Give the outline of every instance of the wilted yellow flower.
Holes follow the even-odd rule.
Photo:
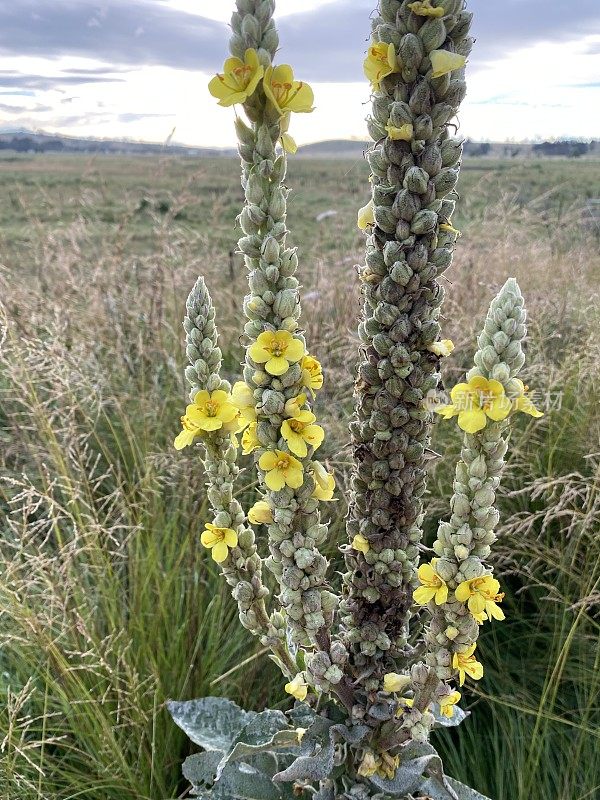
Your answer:
[[[455,228],[449,223],[443,223],[439,225],[440,231],[448,233],[455,234],[456,236],[460,236],[461,235],[459,230]]]
[[[277,67],[269,66],[264,75],[263,84],[266,96],[274,106],[278,113],[282,116],[287,112],[306,113],[313,111],[314,96],[313,91],[307,83],[294,80],[293,68],[289,65],[282,65]]]
[[[400,71],[400,65],[397,58],[395,45],[391,43],[378,42],[370,45],[367,56],[363,65],[365,75],[370,82],[374,90],[379,90],[381,81],[390,74]]]
[[[454,713],[454,706],[461,700],[461,692],[455,691],[450,694],[445,696],[439,700],[440,711],[441,715],[447,718],[452,718]]]
[[[259,500],[248,510],[248,519],[250,523],[255,525],[260,524],[271,524],[273,521],[273,512],[269,503],[263,500]]]
[[[448,593],[448,588],[445,582],[436,572],[435,567],[437,559],[433,559],[431,563],[426,563],[419,566],[418,573],[418,578],[421,585],[414,592],[414,601],[419,605],[427,605],[431,600],[435,600],[436,605],[441,605],[447,601]]]
[[[366,555],[370,549],[370,545],[367,539],[361,534],[354,535],[352,542],[352,548]]]
[[[210,432],[221,429],[225,424],[234,422],[239,410],[231,402],[231,397],[224,391],[220,390],[210,393],[203,389],[195,395],[193,403],[187,406],[185,415],[180,419],[184,430],[175,438],[174,447],[179,450],[193,443],[194,438],[204,432]]]
[[[385,127],[388,136],[391,140],[398,141],[404,141],[408,142],[412,141],[414,133],[414,128],[412,124],[408,123],[401,126],[397,127],[388,122]]]
[[[432,66],[432,78],[437,78],[461,68],[466,64],[466,57],[462,55],[445,50],[434,50],[429,54]]]
[[[291,333],[285,330],[264,332],[259,335],[256,342],[251,345],[248,350],[250,358],[255,362],[260,364],[264,363],[266,372],[274,376],[281,376],[287,372],[291,364],[300,361],[306,353],[303,343],[298,339],[294,339]]]
[[[467,602],[468,609],[476,619],[486,618],[490,620],[494,618],[501,621],[505,619],[505,615],[497,604],[504,598],[504,594],[499,593],[500,583],[491,575],[486,575],[479,578],[464,581],[460,583],[455,592],[456,599],[460,602]]]
[[[246,456],[250,454],[261,445],[257,435],[257,423],[251,423],[244,431],[241,442],[243,452]]]
[[[447,357],[454,351],[455,347],[454,343],[449,339],[444,339],[433,343],[433,344],[428,347],[429,351],[440,357]]]
[[[302,458],[306,457],[308,453],[307,445],[309,445],[315,450],[322,444],[324,437],[324,431],[322,427],[315,424],[316,418],[314,414],[307,410],[300,410],[290,419],[284,420],[281,427],[281,434],[291,452],[296,455]]]
[[[284,688],[286,693],[291,695],[300,702],[302,702],[306,699],[308,692],[308,684],[305,682],[303,673],[299,673],[294,677],[292,681],[286,684]]]
[[[322,367],[319,361],[307,353],[302,360],[301,364],[302,372],[302,385],[309,389],[313,397],[315,396],[315,390],[321,389],[324,381],[323,376]]]
[[[201,542],[204,547],[211,550],[211,555],[214,561],[221,563],[225,561],[229,554],[229,549],[237,546],[238,542],[238,536],[235,530],[228,528],[220,528],[210,523],[206,523],[206,529],[201,535]]]
[[[535,418],[539,418],[545,415],[535,407],[529,395],[529,389],[520,379],[513,379],[518,383],[520,388],[518,396],[514,399],[513,404],[514,410],[523,412]]]
[[[476,645],[475,643],[462,652],[453,654],[452,664],[453,668],[457,669],[459,673],[459,684],[461,687],[464,683],[466,674],[474,680],[480,680],[483,676],[483,665],[477,661],[474,655]]]
[[[435,408],[435,412],[441,414],[446,420],[458,415],[458,426],[467,433],[475,433],[485,428],[488,418],[497,421],[504,420],[509,414],[511,410],[511,402],[506,396],[503,384],[496,380],[489,380],[481,376],[475,376],[466,383],[458,383],[451,391],[451,404]]]
[[[256,422],[257,418],[254,395],[252,389],[243,381],[238,381],[233,386],[231,396],[231,403],[238,408],[242,419],[246,425],[251,423]]]
[[[287,112],[282,118],[281,123],[281,144],[284,151],[291,154],[296,154],[298,147],[294,139],[289,133],[289,129],[291,116],[291,112]]]
[[[431,6],[431,0],[418,0],[409,4],[408,7],[411,11],[417,15],[421,16],[439,18],[443,17],[445,13],[444,8],[440,6],[438,7]]]
[[[360,230],[365,231],[370,226],[375,224],[374,209],[374,201],[371,199],[368,204],[361,208],[358,212],[357,224]]]
[[[404,690],[411,682],[411,678],[406,675],[402,675],[392,672],[384,675],[384,691],[391,693],[400,692]]]
[[[320,462],[315,461],[311,463],[310,468],[313,477],[315,481],[315,488],[313,492],[312,497],[318,500],[327,502],[334,499],[335,483],[334,475],[328,472]]]
[[[259,468],[265,472],[265,482],[268,488],[274,491],[278,491],[287,486],[295,489],[300,487],[303,482],[303,468],[302,463],[288,453],[278,450],[264,452],[259,461]]]
[[[378,763],[373,752],[369,750],[367,750],[364,755],[357,771],[360,776],[369,778],[377,773]]]
[[[215,76],[209,83],[209,90],[212,95],[219,100],[219,105],[227,107],[236,104],[245,102],[254,92],[264,74],[264,68],[260,63],[256,49],[247,49],[243,61],[235,57],[228,58],[225,62],[222,73]]]

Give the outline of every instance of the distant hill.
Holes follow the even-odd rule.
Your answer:
[[[65,135],[19,129],[0,128],[0,150],[24,153],[92,154],[159,155],[172,155],[198,157],[234,157],[238,152],[233,148],[211,148],[190,146],[178,144],[162,144],[137,141],[70,137]],[[535,143],[499,143],[477,142],[466,140],[464,151],[466,157],[515,158],[557,156],[577,157],[585,155],[594,155],[600,157],[600,141],[585,142],[574,140],[564,140]],[[298,155],[304,158],[349,159],[362,158],[364,151],[373,143],[359,140],[327,140],[306,145],[299,148]]]

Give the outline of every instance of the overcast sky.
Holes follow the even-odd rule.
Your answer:
[[[235,0],[0,0],[0,128],[25,127],[85,136],[116,137],[164,141],[175,127],[174,140],[191,144],[228,146],[234,143],[231,109],[220,109],[207,90],[208,79],[221,68],[227,47],[228,23]],[[469,7],[475,13],[474,34],[478,38],[468,65],[469,93],[461,114],[461,131],[471,138],[497,141],[569,136],[600,137],[600,0],[470,0]],[[309,81],[315,89],[316,111],[295,117],[293,133],[300,143],[329,138],[365,137],[369,92],[361,67],[369,36],[369,17],[377,0],[277,0],[277,17],[281,43],[279,63],[292,63],[298,77]]]

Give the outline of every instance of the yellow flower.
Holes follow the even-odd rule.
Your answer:
[[[419,605],[427,605],[431,600],[435,600],[436,605],[442,605],[447,601],[448,593],[448,588],[444,580],[439,576],[435,570],[437,559],[433,559],[430,564],[425,563],[420,566],[418,570],[418,578],[421,585],[415,590],[413,595],[415,603]]]
[[[452,664],[453,668],[457,669],[459,673],[459,685],[462,686],[465,680],[465,675],[469,675],[474,680],[480,680],[483,676],[483,665],[475,659],[474,652],[476,648],[476,643],[475,643],[462,652],[453,654]]]
[[[458,426],[466,432],[473,434],[485,428],[488,418],[497,421],[504,420],[509,414],[511,410],[511,401],[506,397],[504,387],[499,381],[487,379],[481,376],[475,376],[466,383],[459,383],[450,391],[452,404],[438,407],[434,410],[446,419],[458,416]]]
[[[247,425],[257,420],[254,395],[252,389],[243,381],[238,381],[233,385],[231,396],[231,402],[240,412],[241,419]]]
[[[440,357],[447,357],[454,351],[455,347],[454,343],[449,339],[445,339],[440,341],[435,342],[427,348],[429,351]]]
[[[242,440],[241,440],[243,452],[246,456],[250,454],[261,445],[257,435],[257,423],[251,423],[245,430],[242,436]]]
[[[307,445],[310,445],[315,451],[322,443],[325,435],[322,427],[315,424],[316,418],[314,414],[307,410],[300,410],[290,419],[284,420],[281,427],[281,433],[282,437],[286,442],[289,449],[292,453],[302,458],[306,457],[308,453]]]
[[[391,693],[403,691],[411,682],[410,676],[402,675],[392,672],[384,675],[384,691]]]
[[[358,212],[357,224],[360,230],[365,231],[370,226],[375,224],[374,209],[374,203],[371,199],[368,204],[361,208]]]
[[[281,121],[281,144],[284,151],[291,154],[296,154],[298,147],[293,137],[288,133],[290,124],[291,115],[290,111],[284,115]]]
[[[247,424],[241,417],[239,413],[237,413],[236,417],[230,422],[223,425],[222,431],[229,433],[232,444],[237,448],[239,445],[237,437],[237,434],[241,433],[245,428]]]
[[[408,8],[415,14],[420,16],[440,18],[444,16],[445,12],[443,7],[435,7],[431,6],[431,0],[417,0],[417,2],[413,2],[408,5]]]
[[[291,364],[300,361],[306,353],[303,343],[298,339],[294,339],[289,331],[282,330],[277,332],[269,331],[261,333],[258,337],[256,342],[251,345],[248,351],[251,359],[258,364],[264,363],[266,372],[274,376],[281,376],[287,372]]]
[[[299,673],[294,677],[292,681],[286,684],[284,688],[286,693],[291,695],[300,702],[302,702],[306,699],[308,692],[308,684],[304,681],[304,677],[303,673]]]
[[[454,713],[454,706],[461,700],[461,692],[455,691],[450,694],[440,699],[439,700],[440,711],[441,715],[447,718],[452,718]]]
[[[282,116],[287,112],[308,113],[313,111],[314,96],[313,91],[307,83],[294,80],[293,68],[289,65],[282,65],[277,67],[269,66],[264,75],[263,83],[265,94],[274,106],[278,113]]]
[[[303,407],[306,403],[307,397],[305,393],[302,393],[286,401],[284,408],[284,413],[286,417],[293,417],[302,411]]]
[[[274,491],[278,491],[282,489],[286,486],[295,489],[299,488],[303,482],[303,466],[298,460],[288,453],[278,450],[264,452],[259,461],[259,468],[265,472],[265,482],[268,488]]]
[[[255,503],[248,511],[248,519],[250,523],[254,525],[263,524],[271,524],[274,518],[272,509],[268,502],[261,500]]]
[[[220,528],[210,523],[206,523],[206,529],[201,535],[201,542],[204,547],[211,550],[211,556],[217,563],[221,563],[225,561],[229,554],[229,549],[237,546],[238,542],[238,536],[235,530],[228,528]]]
[[[318,500],[327,502],[334,499],[335,483],[334,475],[328,472],[321,463],[316,461],[311,463],[310,469],[315,482],[315,488],[313,492],[312,497]]]
[[[456,599],[460,602],[466,602],[469,610],[475,619],[482,621],[486,619],[490,620],[494,618],[501,621],[505,619],[505,615],[497,604],[504,598],[504,594],[499,593],[500,585],[498,581],[490,575],[486,575],[479,578],[464,581],[460,583],[455,592]]]
[[[370,45],[367,56],[363,65],[365,74],[367,78],[371,83],[373,90],[379,90],[381,81],[390,74],[400,71],[400,65],[397,58],[395,45],[391,43],[378,42]]]
[[[204,432],[194,420],[186,414],[180,418],[183,429],[174,440],[174,446],[176,450],[181,450],[190,445],[193,444],[195,438],[204,434]],[[188,408],[193,408],[193,406],[188,406]]]
[[[385,127],[388,136],[391,140],[398,141],[400,140],[408,142],[412,141],[414,133],[414,129],[412,124],[408,123],[401,126],[397,127],[388,122]]]
[[[228,58],[225,62],[222,73],[215,76],[209,83],[209,90],[212,96],[219,100],[219,105],[227,107],[239,103],[244,103],[254,92],[264,74],[264,67],[260,64],[257,52],[253,49],[247,49],[243,61],[235,57]]]
[[[460,236],[460,231],[455,228],[449,223],[442,223],[439,227],[441,231],[453,234]]]
[[[519,385],[519,395],[514,399],[513,406],[515,411],[520,411],[530,415],[535,418],[539,418],[545,415],[542,412],[538,410],[533,403],[528,394],[529,389],[523,382],[518,379],[514,379]]]
[[[302,360],[301,364],[302,372],[302,385],[309,389],[313,397],[315,396],[315,390],[321,389],[324,381],[321,364],[317,359],[307,353]]]
[[[430,58],[432,66],[432,78],[437,78],[461,68],[466,64],[466,57],[462,55],[445,50],[435,50],[430,53]]]
[[[353,549],[361,552],[366,555],[370,549],[370,545],[368,541],[365,537],[360,534],[354,535],[351,545]]]
[[[306,733],[307,729],[299,727],[295,729],[295,731],[298,743],[299,744],[302,742],[303,738]]]
[[[179,450],[191,444],[196,436],[205,432],[209,432],[221,429],[225,424],[233,422],[237,416],[238,410],[231,402],[231,397],[224,391],[220,390],[210,393],[203,389],[195,395],[194,402],[187,406],[185,415],[180,419],[184,430],[176,437],[174,447]]]
[[[373,752],[369,750],[367,750],[364,755],[357,771],[359,776],[370,778],[378,771],[378,762]]]

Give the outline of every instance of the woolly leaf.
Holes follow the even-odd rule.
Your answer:
[[[204,800],[282,800],[289,795],[283,793],[280,787],[275,786],[269,776],[244,763],[228,764],[218,782],[212,783],[218,766],[219,754],[213,751],[192,755],[184,762],[183,773],[193,786],[193,795]]]
[[[437,774],[441,772],[441,760],[435,749],[430,744],[414,742],[408,743],[400,752],[400,762],[394,778],[390,780],[374,775],[370,779],[375,786],[391,796],[403,797],[414,792],[422,786],[424,773],[433,771]],[[452,796],[447,795],[445,800]]]
[[[256,716],[256,712],[246,712],[231,701],[223,698],[208,697],[202,699],[183,702],[168,701],[167,707],[174,721],[188,736],[194,743],[210,751],[217,750],[226,752],[238,733],[248,722]]]
[[[491,800],[482,794],[453,778],[446,778],[447,782],[451,788],[458,800]],[[435,778],[430,778],[424,782],[418,790],[432,800],[449,800],[453,797]]]
[[[282,748],[297,747],[299,743],[296,731],[289,728],[287,719],[282,712],[275,710],[265,710],[254,717],[239,732],[222,758],[217,769],[217,780],[219,779],[227,763],[231,762],[267,751]]]
[[[450,718],[441,714],[439,704],[435,703],[430,710],[435,718],[435,727],[455,727],[459,725],[468,717],[470,712],[466,712],[457,705],[453,706],[453,714]]]

